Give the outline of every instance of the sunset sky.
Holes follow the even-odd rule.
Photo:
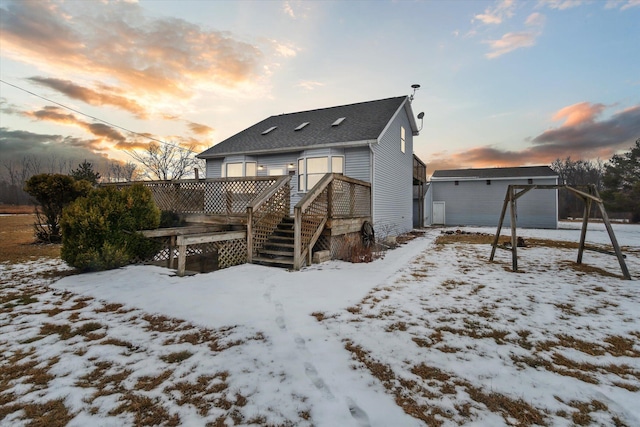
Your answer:
[[[640,0],[456,1],[112,1],[52,1],[0,1],[0,162],[27,155],[95,160],[103,159],[132,160],[126,150],[142,148],[151,141],[140,134],[194,148],[199,152],[271,115],[412,94],[410,84],[421,84],[413,103],[414,113],[425,112],[424,127],[414,142],[414,152],[427,163],[429,175],[434,169],[548,164],[557,158],[608,160],[614,153],[628,150],[640,135]],[[51,101],[30,94],[13,86],[27,90]]]

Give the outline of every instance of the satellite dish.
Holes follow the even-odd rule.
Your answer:
[[[419,89],[422,86],[419,84],[412,84],[411,87],[412,88],[415,90]]]
[[[422,120],[424,116],[424,112],[420,112],[417,117],[417,118]]]

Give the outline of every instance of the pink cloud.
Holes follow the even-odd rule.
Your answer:
[[[604,104],[591,104],[587,102],[582,102],[565,107],[556,112],[552,118],[554,121],[565,120],[563,126],[577,126],[584,123],[593,123],[597,116],[601,114],[606,107]]]

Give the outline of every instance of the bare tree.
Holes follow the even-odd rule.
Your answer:
[[[108,164],[107,170],[105,174],[107,182],[126,182],[133,181],[137,175],[137,166],[134,162],[121,163],[117,161],[113,161]]]
[[[141,164],[144,168],[143,174],[150,179],[167,180],[174,180],[183,178],[191,174],[195,168],[201,168],[202,161],[196,158],[193,150],[195,147],[194,143],[187,149],[171,144],[163,144],[151,143],[145,151],[141,152],[130,151],[131,156]]]

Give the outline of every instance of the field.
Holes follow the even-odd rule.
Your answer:
[[[0,213],[0,262],[13,264],[36,260],[42,258],[58,258],[60,254],[60,244],[38,244],[34,242],[34,228],[35,216],[32,212],[28,212],[27,207],[20,207],[19,214]],[[11,209],[7,209],[15,212],[16,208],[12,207]]]
[[[229,425],[334,426],[575,425],[640,426],[640,252],[640,226],[620,225],[615,228],[634,281],[622,280],[615,257],[596,252],[585,253],[585,265],[575,265],[577,225],[561,230],[522,230],[528,246],[519,251],[521,272],[510,272],[510,253],[500,250],[494,263],[487,262],[492,230],[466,228],[467,234],[447,235],[434,228],[370,264],[326,263],[295,272],[250,265],[182,278],[160,267],[136,266],[93,274],[76,275],[57,259],[59,248],[50,247],[48,256],[29,241],[31,215],[0,218],[0,228],[7,245],[0,264],[0,425]],[[593,245],[606,248],[602,227],[596,224],[586,237]]]

